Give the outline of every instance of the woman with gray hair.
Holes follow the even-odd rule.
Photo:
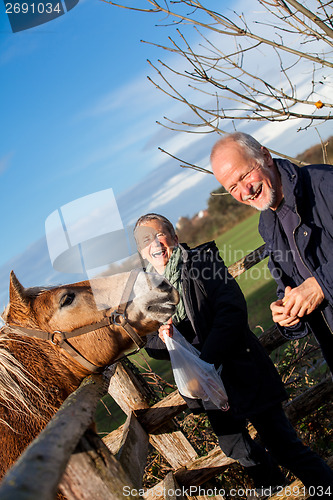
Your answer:
[[[164,335],[172,336],[173,323],[183,336],[198,349],[203,360],[214,365],[219,370],[228,396],[230,408],[227,412],[203,401],[184,398],[192,412],[206,412],[223,452],[243,465],[259,491],[284,485],[285,477],[278,465],[282,465],[294,473],[308,487],[324,487],[333,486],[333,472],[322,459],[300,441],[282,409],[281,402],[288,398],[283,384],[270,358],[248,326],[246,301],[236,281],[232,278],[219,254],[215,242],[209,242],[192,249],[185,244],[180,244],[171,222],[162,215],[151,213],[138,218],[134,232],[140,255],[148,261],[147,269],[165,276],[180,294],[180,300],[172,320],[148,337],[146,348],[148,354],[155,359],[170,359],[163,339]],[[263,443],[263,447],[250,438],[247,428],[248,419],[254,425]]]

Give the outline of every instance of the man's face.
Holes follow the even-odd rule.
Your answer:
[[[162,274],[172,253],[174,247],[178,244],[178,240],[177,236],[173,237],[161,221],[154,219],[137,227],[135,231],[135,238],[137,242],[138,249],[144,259],[147,259],[150,264],[155,268],[158,273]]]
[[[272,159],[267,149],[263,147],[264,161],[264,167],[260,166],[256,160],[244,154],[242,147],[231,141],[217,151],[212,160],[212,166],[215,177],[236,200],[244,204],[249,205],[261,211],[266,210],[269,208],[275,210],[282,199],[282,189],[279,175]]]

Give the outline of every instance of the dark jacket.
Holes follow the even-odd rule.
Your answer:
[[[228,272],[226,267],[218,252],[215,242],[209,242],[190,250],[186,245],[180,245],[183,255],[183,263],[181,276],[183,296],[187,316],[198,339],[202,359],[217,366],[223,365],[221,376],[227,392],[231,409],[234,415],[240,417],[246,417],[259,412],[270,406],[287,398],[282,382],[270,358],[248,326],[247,309],[244,297],[238,285]],[[151,357],[159,359],[168,359],[168,353],[164,344],[156,333],[149,337],[146,349]],[[191,409],[195,410],[195,405],[190,404],[191,400],[186,400]]]
[[[313,277],[317,280],[323,291],[325,299],[316,311],[302,319],[299,324],[291,328],[285,328],[278,326],[281,332],[288,338],[296,338],[304,336],[312,330],[315,335],[319,340],[323,328],[327,328],[328,334],[332,334],[333,324],[333,167],[329,165],[311,165],[300,168],[286,160],[274,159],[275,163],[280,173],[285,201],[298,215],[299,223],[294,229],[294,240],[300,256]],[[278,286],[277,294],[280,299],[284,296],[284,290],[287,285],[294,287],[299,285],[305,280],[300,276],[291,253],[289,245],[275,212],[271,210],[267,210],[261,213],[259,225],[259,231],[266,244],[266,250],[270,258],[268,266]],[[322,346],[325,357],[333,355],[325,351],[324,342],[319,341]]]

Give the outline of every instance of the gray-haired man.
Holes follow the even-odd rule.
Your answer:
[[[329,165],[311,165],[300,168],[286,160],[272,158],[268,150],[251,136],[241,133],[234,133],[224,137],[217,142],[212,149],[211,160],[213,171],[216,178],[237,201],[251,206],[261,211],[259,231],[265,242],[270,259],[268,264],[271,272],[278,285],[278,300],[271,304],[273,318],[283,335],[290,339],[302,337],[312,331],[321,347],[324,357],[333,374],[333,183],[333,167]]]

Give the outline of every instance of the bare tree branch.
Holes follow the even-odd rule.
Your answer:
[[[265,16],[251,21],[242,14],[230,11],[227,16],[208,7],[204,0],[136,0],[134,7],[110,1],[110,5],[152,14],[163,14],[164,18],[158,22],[160,26],[176,27],[183,26],[184,30],[176,29],[176,34],[168,37],[167,43],[148,42],[164,52],[177,55],[181,64],[159,60],[157,64],[148,61],[156,76],[147,77],[158,90],[170,98],[185,106],[187,114],[180,119],[165,117],[160,124],[170,130],[195,134],[212,133],[223,134],[238,122],[283,122],[294,120],[298,132],[322,124],[333,119],[332,82],[333,28],[332,1],[319,0],[257,0],[257,4],[265,10]],[[167,152],[185,168],[190,168],[207,173],[206,169],[180,159]],[[192,26],[196,33],[195,43],[185,34],[188,26]],[[270,58],[276,69],[270,72],[266,71],[265,62]],[[281,157],[297,161],[279,152],[273,152]]]
[[[285,0],[285,2],[293,6],[295,9],[303,14],[319,27],[325,32],[327,36],[333,38],[333,30],[325,24],[325,22],[321,20],[318,16],[315,15],[310,11],[302,4],[295,0]],[[280,3],[285,3],[281,1],[283,0],[280,0]]]

